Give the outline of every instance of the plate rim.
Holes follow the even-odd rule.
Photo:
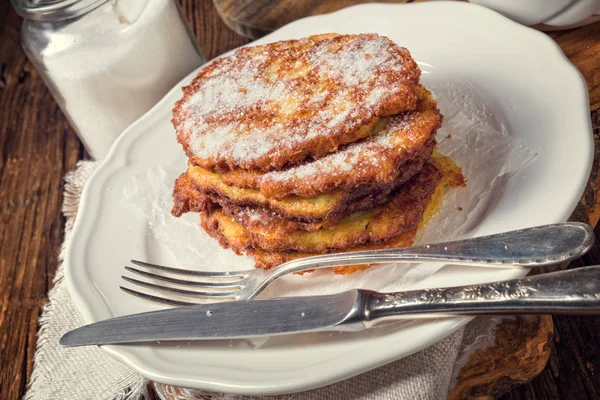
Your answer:
[[[178,386],[192,387],[221,392],[256,395],[289,393],[327,385],[359,374],[417,352],[447,337],[472,319],[471,317],[460,317],[446,320],[452,322],[448,330],[424,341],[421,346],[417,346],[399,356],[392,356],[379,362],[365,365],[360,370],[346,371],[336,371],[324,377],[318,376],[308,381],[299,380],[287,385],[279,384],[258,387],[234,386],[196,379],[192,381],[179,379],[175,376],[167,376],[156,367],[146,365],[130,351],[123,351],[117,346],[99,346],[104,351],[149,379]],[[496,12],[480,6],[468,3],[443,1],[434,2],[403,4],[393,4],[371,3],[357,5],[340,10],[334,13],[308,17],[296,20],[283,28],[304,23],[308,20],[330,18],[332,14],[352,13],[359,9],[373,9],[376,13],[379,9],[403,7],[422,8],[450,8],[452,12],[463,10],[484,13],[487,18],[486,23],[504,24],[506,29],[517,29],[543,43],[547,50],[553,49],[554,57],[567,65],[579,83],[578,90],[582,91],[584,104],[589,105],[588,91],[584,79],[580,72],[568,59],[557,44],[549,37],[543,33],[519,24]],[[101,187],[102,178],[106,179],[120,168],[129,164],[128,154],[130,147],[124,147],[126,140],[134,142],[139,134],[135,135],[136,129],[142,120],[149,118],[156,109],[164,106],[164,102],[174,90],[178,90],[194,71],[179,82],[154,106],[121,134],[100,166],[95,170],[82,191],[79,211],[70,236],[85,234],[87,227],[88,235],[92,225],[83,215],[90,214],[93,203],[90,198],[93,187]],[[72,240],[67,245],[64,261],[65,278],[69,292],[77,308],[87,323],[95,321],[91,305],[87,303],[86,296],[79,290],[71,260],[77,249],[71,244],[76,241]],[[579,194],[574,203],[573,210],[587,184],[592,167],[594,146],[589,146],[587,162],[587,173]],[[563,222],[572,214],[572,209],[557,217],[554,222]],[[264,43],[279,32],[278,30],[260,39]],[[589,115],[586,120],[588,131],[593,132]],[[594,137],[590,134],[590,144]],[[246,45],[253,46],[255,42]]]

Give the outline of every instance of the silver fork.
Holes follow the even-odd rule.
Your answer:
[[[584,223],[563,223],[537,227],[463,240],[409,247],[319,255],[291,261],[267,271],[258,269],[224,272],[214,272],[178,269],[135,260],[130,261],[142,269],[125,266],[126,270],[152,280],[145,281],[125,276],[121,278],[130,283],[154,291],[171,294],[177,298],[162,297],[121,286],[119,287],[127,293],[160,303],[179,306],[219,301],[246,300],[255,297],[277,278],[292,273],[337,266],[405,262],[435,262],[466,265],[506,267],[514,266],[527,267],[541,267],[568,261],[580,257],[592,247],[594,239],[594,230]]]

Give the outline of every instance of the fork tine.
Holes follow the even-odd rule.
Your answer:
[[[135,265],[145,267],[150,269],[154,269],[181,275],[193,276],[208,277],[237,278],[241,279],[244,278],[244,271],[218,272],[199,271],[187,270],[182,269],[163,266],[161,265],[153,264],[137,260],[129,260]]]
[[[240,291],[226,292],[202,292],[169,287],[167,286],[162,286],[128,277],[126,276],[121,276],[121,278],[130,283],[160,291],[164,291],[197,297],[223,297],[230,298],[234,300],[236,294]]]
[[[150,295],[143,293],[121,286],[119,286],[120,289],[129,294],[143,299],[153,301],[158,303],[165,304],[173,306],[183,306],[198,305],[198,303],[187,302],[174,300]]]
[[[146,277],[154,279],[177,284],[187,286],[209,287],[234,290],[238,290],[242,287],[236,282],[205,282],[184,280],[175,278],[168,277],[161,275],[155,274],[150,272],[139,270],[128,266],[124,266],[126,270],[137,274]]]

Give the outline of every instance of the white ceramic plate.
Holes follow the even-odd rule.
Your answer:
[[[495,204],[473,234],[485,234],[566,220],[576,205],[588,178],[591,166],[593,145],[586,87],[581,75],[567,60],[555,43],[543,34],[517,24],[484,7],[454,2],[435,2],[413,5],[392,5],[370,4],[353,7],[332,14],[299,20],[258,41],[263,43],[327,32],[351,33],[377,32],[408,48],[422,66],[424,83],[446,82],[471,85],[477,90],[489,110],[493,110],[492,123],[503,127],[537,153],[536,159],[507,183]],[[245,342],[198,342],[190,344],[103,346],[104,350],[149,378],[174,385],[232,393],[267,394],[299,391],[332,383],[406,356],[440,340],[468,321],[465,317],[404,325],[393,331],[374,330],[360,334],[290,336],[275,341],[266,348],[253,349]],[[157,163],[167,163],[182,152],[169,122],[172,105],[180,96],[180,84],[120,137],[106,160],[90,180],[84,191],[66,262],[67,283],[76,304],[88,323],[112,317],[155,309],[150,303],[130,297],[118,289],[122,267],[132,258],[169,263],[169,257],[159,242],[149,235],[148,222],[131,210],[120,195],[133,175],[146,171]],[[510,269],[446,268],[426,280],[425,285],[440,286],[481,282],[520,276],[525,270]]]

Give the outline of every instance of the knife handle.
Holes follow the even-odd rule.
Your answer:
[[[558,314],[587,315],[600,314],[600,266],[592,266],[512,280],[469,286],[427,289],[392,293],[364,292],[363,324],[368,327],[384,321],[404,319],[450,317],[460,315],[521,314]]]

